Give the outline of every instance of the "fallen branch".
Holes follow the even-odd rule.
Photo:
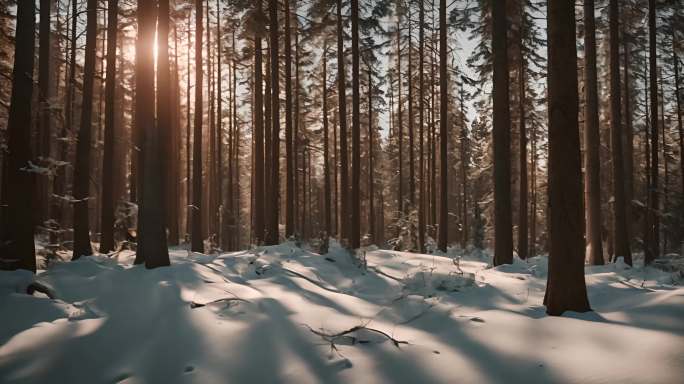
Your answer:
[[[345,294],[345,293],[333,287],[330,287],[319,281],[317,281],[300,273],[290,269],[283,267],[281,269],[297,277],[299,277],[306,280],[322,289],[326,290],[330,292],[341,294]]]
[[[325,340],[330,343],[332,348],[336,350],[336,348],[334,344],[336,339],[344,336],[348,337],[352,340],[352,344],[361,343],[359,344],[369,343],[369,341],[352,336],[348,336],[349,334],[360,330],[364,330],[382,335],[392,342],[398,349],[401,344],[409,345],[409,342],[396,339],[387,333],[380,330],[368,327],[364,325],[359,325],[343,331],[331,334],[316,330],[305,324],[302,325],[306,327],[313,333],[321,337]]]
[[[54,300],[58,298],[54,291],[49,287],[39,282],[35,281],[28,285],[26,289],[26,293],[30,295],[33,295],[36,291],[44,294],[48,296],[49,298]]]
[[[230,302],[237,301],[239,302],[252,303],[248,300],[237,297],[232,297],[230,298],[223,298],[212,301],[205,303],[199,303],[194,301],[190,303],[190,308],[192,309],[204,307],[208,305],[209,305],[221,302]]]

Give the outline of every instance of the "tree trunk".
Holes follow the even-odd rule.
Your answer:
[[[269,220],[266,233],[266,243],[273,246],[279,242],[279,230],[278,226],[279,218],[279,197],[280,193],[279,182],[279,173],[280,169],[279,162],[279,151],[280,147],[279,142],[280,131],[279,68],[278,17],[277,0],[269,0],[270,22],[270,38],[271,42],[270,46],[271,106],[272,118],[271,147],[272,153],[270,154],[271,166],[269,200],[270,200],[269,213]]]
[[[51,76],[51,70],[50,66],[51,62],[51,8],[53,0],[40,0],[39,50],[38,86],[39,84],[38,101],[39,105],[38,134],[39,141],[37,155],[40,164],[47,164],[50,157],[51,131],[50,96]],[[37,190],[38,194],[39,209],[34,210],[36,218],[36,224],[42,225],[45,220],[50,217],[50,207],[48,186],[50,181],[48,175],[41,175],[37,177],[38,186]]]
[[[549,124],[549,228],[550,240],[549,267],[547,285],[544,301],[549,315],[560,315],[566,311],[586,312],[590,310],[584,278],[583,231],[580,146],[578,126],[578,96],[576,76],[567,76],[577,72],[577,61],[575,43],[576,36],[574,0],[552,1],[548,6],[548,39],[549,75],[548,92]]]
[[[102,174],[101,232],[100,247],[100,253],[109,253],[115,249],[114,233],[115,213],[115,197],[113,188],[114,180],[114,173],[115,117],[115,102],[117,58],[118,11],[118,0],[109,0],[108,5],[107,52],[107,68],[105,90],[105,123],[104,148]]]
[[[619,32],[618,28],[619,18],[618,0],[610,0],[609,8],[610,42],[610,89],[611,111],[611,146],[613,173],[614,207],[613,223],[614,227],[614,254],[616,258],[622,256],[628,265],[632,264],[627,228],[627,223],[625,193],[624,161],[622,143],[622,133],[619,58]]]
[[[324,224],[325,232],[323,241],[326,245],[332,232],[331,225],[331,192],[330,169],[330,163],[329,159],[330,155],[329,144],[328,107],[327,102],[328,91],[327,86],[327,43],[324,43],[322,58],[323,63],[322,86],[322,103],[323,125],[324,136],[323,140],[324,152],[323,156],[324,158],[324,200],[325,220]],[[291,165],[288,159],[288,166]]]
[[[0,247],[0,269],[6,270],[23,269],[36,272],[36,264],[32,215],[26,214],[32,210],[32,198],[34,190],[33,175],[22,170],[28,166],[31,159],[31,104],[33,88],[35,22],[35,1],[20,1],[17,5],[17,13],[14,64],[12,78],[12,90],[7,128],[8,152],[3,163],[2,182],[3,187],[0,235],[2,240]]]
[[[73,259],[77,260],[81,256],[87,256],[93,253],[90,241],[89,224],[89,204],[90,158],[92,134],[92,105],[96,54],[95,49],[97,34],[97,0],[88,0],[87,7],[86,45],[85,54],[83,89],[83,102],[81,114],[80,128],[78,133],[78,137],[73,187],[75,201],[74,205],[74,240]]]
[[[679,60],[676,49],[677,43],[675,35],[673,31],[672,41],[673,39],[673,50],[674,72],[675,90],[675,94],[677,113],[678,134],[679,140],[680,166],[680,172],[681,192],[684,196],[684,129],[682,121],[680,88],[679,67]]]
[[[373,106],[372,68],[369,65],[368,70],[368,154],[369,158],[368,181],[368,197],[369,201],[368,218],[368,231],[370,244],[376,244],[375,208],[374,203],[375,194],[374,191],[374,174],[375,170],[374,166],[374,147],[373,122]]]
[[[360,143],[360,101],[359,78],[360,53],[359,48],[359,4],[358,0],[351,0],[352,43],[352,149],[352,183],[351,188],[352,210],[350,229],[350,248],[356,249],[360,247],[360,178],[361,169],[360,156],[361,152]]]
[[[193,252],[204,253],[203,234],[202,205],[202,141],[203,119],[203,70],[202,66],[203,60],[202,55],[203,41],[203,7],[202,0],[196,0],[195,31],[195,97],[194,120],[193,145],[193,168],[192,172],[193,178],[192,182],[193,186],[192,196],[193,200],[192,208],[192,217],[191,248]]]
[[[446,0],[440,0],[439,10],[440,28],[439,54],[440,64],[439,72],[440,86],[440,191],[439,236],[438,242],[439,249],[443,252],[447,252],[448,222],[448,164],[447,141],[448,119],[448,91],[447,86],[448,82],[447,65],[447,33],[448,35],[447,25]],[[460,161],[464,162],[463,157]]]
[[[506,1],[492,1],[492,16],[493,24],[492,43],[494,76],[493,89],[493,107],[494,111],[493,124],[494,168],[495,241],[494,265],[509,264],[513,262],[512,219],[511,201],[510,132],[509,89],[509,78],[507,39]]]
[[[419,185],[418,229],[418,249],[420,253],[425,253],[426,210],[426,201],[425,165],[424,132],[425,131],[424,120],[424,97],[424,25],[424,2],[420,0],[419,5],[419,99],[418,103],[419,113],[419,176],[420,180]]]
[[[402,101],[402,83],[403,81],[401,69],[401,20],[402,20],[399,6],[397,6],[397,59],[397,82],[398,86],[397,101],[397,126],[395,127],[395,131],[398,138],[398,146],[397,150],[398,154],[398,176],[397,217],[401,218],[405,211],[405,201],[403,187],[403,124]]]
[[[346,80],[344,46],[344,36],[342,16],[342,0],[337,0],[337,52],[338,84],[338,98],[339,120],[340,142],[340,216],[341,231],[340,232],[343,243],[349,239],[350,231],[349,202],[348,158],[347,127],[346,88]]]
[[[138,117],[139,126],[143,131],[144,177],[142,181],[142,199],[139,208],[139,220],[138,243],[135,263],[145,263],[146,268],[153,268],[170,265],[166,238],[164,186],[166,181],[166,173],[168,156],[163,145],[166,139],[164,132],[168,133],[170,122],[169,116],[170,108],[168,40],[169,28],[169,0],[160,0],[158,9],[155,9],[155,2],[151,0],[138,2],[138,37],[143,55],[137,60],[136,69],[137,76],[139,76],[136,103],[140,104],[138,110],[143,112]],[[155,10],[158,17],[158,52],[159,64],[157,82],[160,97],[157,101],[158,109],[158,119],[155,123],[154,110],[148,107],[154,103],[155,95],[155,73],[153,52],[155,32]]]
[[[586,257],[592,265],[604,265],[601,232],[601,199],[600,176],[600,159],[599,114],[597,82],[596,45],[595,9],[594,0],[584,0],[584,22],[585,34],[584,38],[585,50],[584,86],[585,98],[584,135],[585,150],[584,154],[585,174],[585,193],[586,247]]]
[[[291,10],[289,0],[285,0],[285,42],[284,46],[285,54],[285,71],[286,103],[285,129],[286,143],[286,214],[285,239],[294,236],[294,177],[295,167],[293,149],[292,114],[292,95],[291,72],[291,33],[290,24]],[[327,229],[329,235],[329,226]],[[328,118],[324,115],[324,119]]]

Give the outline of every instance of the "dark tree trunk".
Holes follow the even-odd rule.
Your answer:
[[[138,123],[143,132],[144,177],[141,186],[142,198],[139,207],[139,225],[137,253],[135,263],[145,263],[146,268],[153,268],[170,265],[166,236],[164,187],[166,180],[167,159],[168,155],[164,150],[165,136],[162,132],[168,132],[170,125],[169,113],[170,106],[168,40],[169,28],[169,0],[159,0],[159,9],[155,9],[155,2],[151,0],[138,2],[138,37],[143,55],[137,60],[136,69],[137,76],[139,76],[136,103],[141,104],[137,109],[143,113],[138,115]],[[154,109],[148,107],[154,104],[155,96],[155,71],[152,53],[155,42],[155,16],[158,16],[158,52],[159,64],[157,82],[160,97],[157,101],[158,109],[158,119],[155,123]]]
[[[619,10],[617,0],[610,0],[609,8],[610,42],[610,89],[611,111],[611,148],[613,172],[614,206],[614,215],[613,219],[614,231],[614,257],[622,256],[627,264],[632,265],[631,255],[628,237],[625,194],[624,160],[622,144],[621,104],[619,50]]]
[[[448,91],[447,86],[448,82],[447,65],[447,37],[448,31],[447,29],[446,0],[440,0],[439,10],[440,28],[439,54],[440,66],[439,70],[440,88],[440,190],[439,229],[439,237],[438,242],[439,249],[443,252],[447,252],[448,224],[448,158],[447,147],[448,115]],[[460,161],[464,162],[463,157]]]
[[[285,129],[286,143],[286,216],[285,237],[290,239],[294,234],[294,201],[295,197],[294,192],[294,182],[295,162],[293,150],[292,113],[292,98],[291,69],[291,35],[290,22],[291,12],[289,0],[285,0],[285,42],[284,46],[285,54],[285,75],[286,111],[285,121],[286,127]],[[329,227],[326,227],[329,235]],[[328,119],[325,115],[323,119]]]
[[[493,87],[493,107],[494,111],[493,122],[494,168],[495,238],[495,244],[494,265],[510,264],[513,260],[512,219],[511,201],[510,132],[509,92],[509,79],[507,39],[506,0],[492,2],[492,16],[493,24],[492,43],[494,76]]]
[[[34,186],[32,174],[21,170],[28,166],[31,159],[31,104],[33,87],[35,24],[35,1],[20,1],[17,5],[17,15],[13,74],[12,75],[12,90],[7,127],[8,153],[3,161],[2,184],[3,188],[0,235],[2,242],[0,246],[0,268],[5,270],[24,269],[35,272],[36,266],[33,224],[31,215],[27,213],[32,211]]]
[[[405,208],[403,185],[403,124],[402,101],[402,85],[403,79],[401,71],[401,14],[398,7],[397,12],[397,74],[398,93],[397,94],[397,126],[394,128],[398,139],[398,146],[397,150],[398,154],[398,178],[397,213],[397,217],[400,218],[403,216]]]
[[[51,120],[49,99],[50,95],[51,77],[51,37],[51,8],[53,1],[49,0],[40,0],[39,53],[38,83],[39,87],[38,100],[39,104],[38,135],[39,141],[37,147],[38,149],[37,154],[41,164],[47,164],[50,157],[51,129]],[[38,189],[37,187],[39,205],[39,209],[35,210],[36,224],[41,225],[50,216],[49,189],[48,191],[49,181],[48,176],[39,176],[37,179]]]
[[[324,44],[322,56],[323,63],[322,86],[322,106],[324,139],[323,137],[324,152],[323,156],[324,158],[324,189],[325,233],[324,242],[327,244],[331,231],[331,193],[330,170],[330,163],[329,159],[330,155],[329,146],[328,106],[327,103],[328,92],[327,85],[327,44]],[[292,165],[288,159],[288,166]]]
[[[74,239],[73,260],[92,254],[89,229],[89,204],[90,158],[92,135],[92,104],[96,53],[97,23],[97,0],[87,0],[87,21],[83,89],[83,103],[78,137],[73,187],[74,197]]]
[[[192,217],[191,248],[193,252],[204,252],[203,235],[202,204],[202,141],[203,119],[203,71],[202,66],[203,60],[202,56],[203,40],[203,0],[196,0],[195,39],[195,61],[196,65],[195,74],[195,97],[194,120],[193,149],[193,168],[192,172],[193,180],[192,196],[193,200],[192,208]]]
[[[460,102],[459,100],[460,111],[461,133],[460,138],[461,166],[461,178],[462,196],[461,200],[462,208],[462,222],[461,245],[461,249],[466,249],[469,237],[468,204],[467,190],[468,184],[468,162],[469,158],[468,143],[468,132],[466,128],[464,106],[464,92],[463,85],[460,86]]]
[[[168,191],[167,206],[167,217],[166,224],[168,228],[168,245],[175,246],[179,244],[180,222],[180,169],[181,138],[180,129],[180,88],[178,60],[178,25],[174,19],[173,33],[174,51],[174,63],[170,78],[171,83],[170,87],[171,103],[169,135],[167,142],[168,147],[166,151],[169,163],[166,187]]]
[[[414,121],[415,121],[413,113],[413,83],[412,79],[413,75],[412,71],[413,67],[412,56],[413,45],[412,36],[412,29],[410,9],[409,7],[407,20],[408,26],[408,37],[409,41],[408,48],[408,65],[407,69],[408,91],[408,120],[409,172],[409,204],[412,211],[415,207],[415,180],[414,131]]]
[[[597,81],[596,46],[595,9],[594,0],[584,0],[584,22],[585,34],[584,38],[585,50],[584,86],[585,98],[584,138],[585,148],[584,156],[585,174],[586,243],[586,256],[593,265],[604,265],[601,232],[601,199],[600,176],[600,161],[599,154],[600,148],[599,125],[599,118]]]
[[[650,155],[651,159],[650,166],[651,171],[649,183],[649,203],[647,216],[648,220],[647,223],[648,231],[645,259],[646,264],[650,263],[660,255],[659,220],[658,216],[659,206],[658,179],[659,160],[658,137],[658,112],[657,67],[656,14],[656,4],[655,0],[649,0],[648,29],[649,27],[649,69],[650,127]]]
[[[105,90],[105,125],[102,176],[101,230],[100,253],[108,253],[115,249],[114,233],[115,213],[114,177],[115,113],[115,96],[116,86],[118,17],[118,0],[109,0],[108,5],[107,54],[107,68]]]
[[[420,1],[419,4],[419,99],[418,103],[419,113],[419,176],[420,180],[419,185],[418,229],[418,249],[420,253],[425,253],[425,242],[426,220],[425,216],[426,210],[426,201],[425,165],[424,132],[425,131],[424,120],[424,101],[425,97],[424,92],[424,1]]]
[[[279,218],[279,197],[280,193],[279,182],[279,159],[280,113],[279,70],[278,15],[277,0],[269,0],[270,22],[270,60],[271,92],[271,121],[272,125],[271,138],[271,151],[270,155],[271,165],[270,170],[269,211],[268,215],[269,219],[266,232],[266,243],[273,246],[279,242],[279,230],[278,226]]]
[[[190,28],[191,18],[189,15],[188,20],[186,63],[186,118],[185,147],[186,161],[185,165],[186,185],[186,208],[185,215],[186,219],[185,226],[185,231],[186,241],[189,240],[189,236],[191,233],[192,217],[193,213],[192,204],[192,180],[192,148],[191,144],[192,140],[191,98],[191,78],[190,61],[191,43]]]
[[[673,31],[672,41],[673,39],[673,53],[675,85],[675,94],[677,113],[677,121],[679,141],[680,165],[680,172],[681,192],[684,196],[684,129],[682,121],[680,88],[679,65],[679,60],[676,49],[677,43],[676,37]]]
[[[265,214],[265,180],[264,167],[265,163],[264,144],[264,132],[265,128],[264,123],[263,87],[262,56],[262,38],[259,32],[255,36],[255,47],[254,90],[255,103],[254,108],[255,134],[254,165],[254,193],[255,197],[254,212],[254,243],[261,244],[264,240],[265,226],[264,222]],[[257,12],[260,18],[263,18],[262,2],[257,0]]]
[[[372,70],[369,65],[368,72],[368,154],[369,158],[368,181],[368,197],[369,201],[368,220],[368,232],[371,245],[372,244],[376,244],[375,210],[374,201],[375,196],[374,189],[374,174],[375,170],[374,165],[374,147],[373,122],[373,110],[372,105],[373,101],[372,74]]]
[[[345,55],[344,54],[344,36],[342,16],[342,0],[337,0],[337,52],[338,84],[338,98],[340,142],[340,213],[341,237],[343,242],[348,240],[350,233],[349,200],[348,159],[347,126],[346,89]]]
[[[522,46],[524,41],[520,38],[520,50],[519,77],[518,81],[519,93],[518,107],[520,140],[519,145],[519,164],[520,170],[519,191],[518,230],[518,254],[519,258],[525,260],[528,256],[528,181],[526,115],[525,105],[526,101],[526,81],[525,72],[527,68]],[[525,26],[521,20],[521,36],[523,35]]]
[[[351,188],[352,210],[350,229],[350,248],[355,249],[360,248],[360,177],[361,169],[360,156],[361,150],[360,145],[360,101],[359,78],[359,65],[360,61],[359,46],[359,7],[358,0],[351,0],[352,41],[352,147],[352,183]]]
[[[567,76],[577,72],[577,61],[575,43],[576,35],[574,1],[570,0],[548,2],[548,39],[549,75],[548,80],[549,136],[549,219],[550,246],[548,279],[544,301],[549,315],[560,315],[566,311],[586,312],[590,310],[584,278],[583,227],[580,144],[578,125],[578,96],[576,76]]]

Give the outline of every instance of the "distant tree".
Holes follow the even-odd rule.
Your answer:
[[[203,143],[202,139],[203,121],[203,71],[202,67],[203,35],[203,0],[196,0],[195,5],[195,72],[195,97],[194,120],[193,145],[193,167],[192,172],[193,180],[192,184],[193,188],[192,193],[193,203],[191,208],[192,213],[191,249],[195,252],[204,252],[202,208],[202,147]]]
[[[614,251],[616,256],[622,256],[627,264],[632,264],[627,228],[624,173],[624,160],[622,142],[622,128],[620,78],[619,47],[619,8],[617,0],[610,0],[609,7],[610,43],[610,72],[611,126],[611,148],[613,172],[614,206],[613,215],[614,237]]]
[[[585,103],[584,135],[585,149],[584,155],[585,175],[586,243],[587,241],[586,253],[589,260],[593,265],[604,265],[601,231],[601,201],[600,178],[600,161],[599,154],[600,148],[599,125],[599,105],[597,83],[596,45],[595,6],[593,0],[584,0],[584,34],[585,56],[584,81]]]
[[[658,174],[659,164],[658,99],[657,57],[656,16],[656,0],[648,0],[648,7],[649,64],[649,82],[650,116],[650,167],[651,173],[649,178],[648,187],[649,194],[648,199],[649,205],[647,215],[647,231],[645,253],[645,263],[648,264],[658,257],[660,253],[660,228],[658,215],[659,209],[659,194],[658,187],[659,183]]]
[[[440,128],[439,133],[440,147],[440,178],[439,237],[438,242],[439,248],[442,252],[446,252],[447,248],[448,224],[448,169],[447,158],[448,104],[448,91],[447,86],[448,82],[447,65],[447,36],[448,32],[447,27],[447,23],[446,0],[440,0],[439,9],[439,20],[440,25],[439,50],[440,69],[439,73],[440,85]],[[460,159],[464,163],[465,159]]]
[[[269,188],[269,206],[268,219],[266,234],[266,243],[273,246],[279,242],[279,230],[278,226],[279,218],[280,176],[280,157],[279,152],[280,146],[279,142],[280,132],[280,97],[279,64],[280,60],[279,53],[278,9],[278,4],[277,0],[269,0],[270,26],[270,54],[271,98],[271,120],[272,124],[271,137],[271,152],[270,156],[271,164],[271,169]]]
[[[97,0],[88,0],[87,8],[86,46],[85,53],[83,90],[83,101],[76,153],[76,162],[74,170],[73,184],[74,200],[74,237],[73,260],[93,254],[90,238],[89,211],[90,159],[92,140],[92,107],[96,52],[97,26]]]

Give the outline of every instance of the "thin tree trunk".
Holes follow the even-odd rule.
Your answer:
[[[447,29],[446,0],[440,0],[439,16],[440,20],[439,54],[440,58],[440,71],[439,75],[440,81],[440,207],[439,230],[439,249],[443,252],[447,252],[448,222],[448,163],[447,142],[448,120],[448,91],[447,86],[448,82],[447,63],[447,37],[448,31]],[[460,161],[464,162],[463,157]]]
[[[648,0],[648,33],[649,55],[649,80],[651,108],[651,175],[649,186],[649,191],[648,222],[648,246],[644,261],[648,264],[657,258],[660,254],[660,226],[658,215],[660,207],[658,189],[658,89],[657,69],[656,34],[656,4],[655,0]]]
[[[614,212],[613,220],[614,232],[614,254],[616,258],[622,256],[628,265],[632,265],[631,253],[628,239],[624,179],[624,160],[622,144],[621,97],[620,88],[618,24],[619,20],[619,9],[617,0],[610,0],[609,8],[610,42],[610,71],[611,129],[611,148],[613,172]]]
[[[325,231],[324,243],[328,244],[328,239],[331,233],[331,193],[330,170],[330,165],[329,156],[330,158],[329,143],[328,110],[327,101],[328,92],[327,86],[327,43],[324,43],[322,58],[323,63],[322,86],[322,106],[324,139],[323,137],[324,155],[324,189]],[[291,166],[289,159],[288,161],[288,167]],[[290,146],[288,143],[288,149]]]
[[[402,83],[403,81],[401,69],[401,14],[399,8],[399,2],[397,2],[397,46],[397,82],[398,86],[397,101],[397,127],[395,127],[395,131],[398,138],[398,146],[397,150],[398,154],[398,182],[397,211],[398,219],[402,217],[405,211],[403,184],[403,132],[402,95]],[[400,232],[401,226],[398,226]]]
[[[291,15],[290,0],[285,0],[285,42],[284,46],[285,54],[285,85],[286,101],[285,122],[286,126],[285,130],[286,142],[286,215],[285,237],[288,238],[292,237],[294,233],[294,178],[295,166],[293,152],[292,109],[291,59],[291,38],[290,19]],[[326,227],[329,235],[329,227]]]
[[[194,120],[193,145],[193,167],[192,174],[193,178],[192,182],[193,186],[192,196],[193,200],[192,208],[192,217],[191,248],[193,252],[204,252],[202,209],[202,141],[203,119],[203,70],[202,66],[203,62],[202,52],[203,42],[203,7],[202,0],[196,0],[195,31],[195,97]]]
[[[50,66],[51,62],[51,12],[52,0],[40,0],[39,48],[39,57],[38,80],[39,89],[38,96],[39,108],[38,131],[38,136],[39,140],[37,153],[41,164],[47,164],[50,157],[51,129],[50,102],[51,70]],[[37,191],[38,193],[39,209],[35,210],[36,214],[36,223],[40,225],[50,216],[50,212],[49,192],[48,188],[50,181],[48,176],[40,176],[36,179],[38,186]]]
[[[78,134],[76,162],[74,170],[74,179],[73,188],[75,201],[74,205],[74,239],[73,260],[77,259],[82,256],[87,256],[93,253],[90,241],[89,214],[88,203],[89,199],[90,163],[90,158],[92,134],[92,107],[96,53],[95,49],[97,34],[97,0],[88,0],[87,8],[86,46],[85,55],[83,89],[83,104],[81,114],[80,128]]]
[[[469,237],[468,204],[467,192],[468,182],[467,178],[468,174],[468,162],[469,158],[468,143],[468,132],[466,128],[464,106],[464,92],[463,85],[460,86],[460,99],[459,103],[460,109],[461,136],[460,139],[461,161],[461,176],[462,196],[461,200],[462,208],[462,225],[461,248],[466,249]]]
[[[424,123],[424,97],[424,25],[424,2],[420,0],[419,5],[419,99],[418,103],[419,113],[419,176],[420,180],[419,187],[418,227],[418,249],[420,253],[425,253],[426,209],[426,201],[425,162],[424,135],[425,128]]]
[[[597,72],[596,55],[595,18],[594,14],[595,10],[594,0],[584,0],[584,22],[585,34],[584,38],[585,50],[584,86],[585,98],[584,138],[585,148],[584,156],[585,172],[585,202],[586,238],[586,256],[592,265],[604,265],[601,232],[601,199],[600,176],[600,159],[599,114],[597,82]]]
[[[368,152],[369,159],[368,180],[368,194],[369,204],[368,219],[370,244],[376,244],[375,216],[374,197],[375,197],[374,190],[374,149],[373,122],[373,112],[372,105],[373,101],[372,74],[372,70],[369,65],[368,72]]]
[[[344,46],[344,36],[342,16],[342,0],[337,0],[337,57],[338,79],[338,100],[339,116],[340,138],[340,199],[341,203],[340,208],[341,238],[343,242],[349,241],[350,231],[349,202],[348,157],[347,131],[346,80]]]
[[[118,0],[109,0],[108,5],[107,54],[107,68],[105,90],[105,124],[104,147],[102,174],[101,232],[100,247],[100,253],[108,253],[115,249],[114,235],[115,209],[115,199],[113,187],[114,181],[114,169],[115,119],[115,109],[116,73],[118,21]]]
[[[548,95],[549,103],[549,190],[550,240],[549,267],[547,285],[544,301],[549,315],[560,315],[566,311],[585,312],[590,310],[584,278],[583,233],[580,144],[578,125],[578,96],[576,76],[567,76],[577,72],[577,61],[575,43],[576,36],[574,0],[552,1],[548,6],[549,80]]]
[[[4,159],[2,177],[2,225],[0,229],[0,268],[5,270],[24,269],[35,273],[36,265],[33,222],[30,214],[34,189],[33,175],[22,170],[28,167],[31,160],[31,103],[33,91],[34,52],[35,26],[35,1],[20,1],[17,5],[17,16],[15,38],[14,65],[12,76],[12,90],[7,127],[7,140],[9,152]]]
[[[520,43],[519,84],[519,95],[518,106],[520,139],[519,146],[519,162],[520,170],[519,191],[518,230],[518,254],[519,258],[524,260],[528,258],[528,184],[527,151],[526,114],[525,108],[526,98],[526,77],[525,79],[526,64],[522,47],[523,42],[521,37]],[[524,24],[521,24],[521,28],[525,28]]]
[[[509,80],[507,38],[506,0],[492,2],[492,12],[493,28],[492,41],[494,80],[493,85],[493,106],[494,110],[493,123],[494,169],[495,243],[494,265],[509,264],[513,262],[512,219],[511,200],[510,137]]]
[[[280,115],[279,68],[278,17],[277,0],[269,0],[270,22],[270,43],[271,93],[272,132],[271,147],[272,152],[270,155],[271,162],[270,187],[270,192],[269,221],[267,226],[266,241],[267,245],[274,245],[278,243],[279,239],[279,230],[278,226],[279,218],[279,197],[280,193],[279,182],[279,173],[280,169],[279,164],[279,156]]]

